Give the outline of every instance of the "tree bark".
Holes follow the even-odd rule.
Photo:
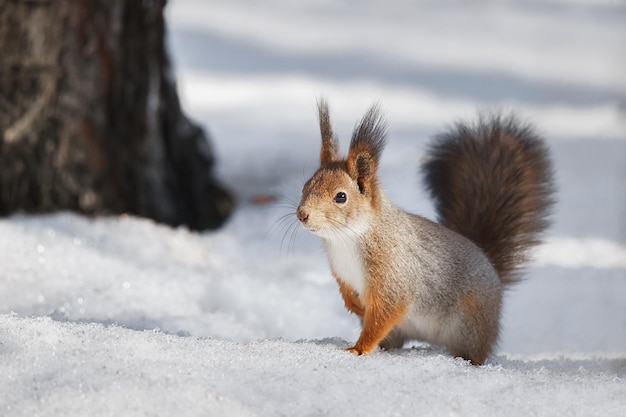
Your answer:
[[[123,213],[135,214],[173,225],[184,224],[197,231],[217,227],[226,219],[233,207],[233,198],[215,179],[212,172],[214,160],[208,140],[203,131],[182,113],[164,44],[165,26],[163,15],[164,0],[0,0],[0,160],[0,216],[19,210],[38,213],[59,210],[72,210],[91,215]]]

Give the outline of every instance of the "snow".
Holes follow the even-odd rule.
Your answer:
[[[187,111],[209,129],[219,160],[218,174],[237,194],[239,205],[229,224],[217,232],[196,233],[129,216],[90,219],[67,213],[40,216],[14,215],[0,222],[0,416],[161,416],[390,415],[475,416],[526,415],[626,416],[626,123],[626,81],[623,75],[626,7],[611,1],[437,2],[266,1],[236,0],[223,1],[175,0],[168,7],[172,49],[182,101]],[[511,109],[536,124],[547,137],[553,152],[559,192],[554,224],[526,274],[526,280],[506,294],[500,346],[484,367],[473,367],[432,346],[412,343],[401,350],[356,357],[342,351],[358,338],[359,320],[345,312],[318,238],[299,228],[292,214],[303,183],[316,167],[319,142],[314,101],[325,94],[344,150],[353,125],[372,102],[380,102],[391,124],[390,140],[381,160],[381,179],[391,199],[402,208],[431,217],[434,211],[418,181],[417,170],[427,138],[457,118],[474,118],[478,110]],[[277,204],[252,204],[256,196],[281,195]]]
[[[191,416],[316,415],[459,415],[476,416],[493,415],[589,415],[618,415],[624,408],[623,358],[547,357],[540,359],[498,358],[497,363],[477,368],[429,349],[412,349],[397,353],[376,353],[365,359],[341,351],[346,342],[335,339],[300,342],[277,340],[244,341],[182,337],[151,331],[137,331],[94,324],[69,324],[46,318],[26,319],[3,315],[0,319],[4,331],[10,335],[3,344],[2,355],[12,360],[2,379],[2,392],[9,393],[11,401],[3,407],[3,415],[187,415]]]

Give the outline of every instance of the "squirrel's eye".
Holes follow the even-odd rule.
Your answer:
[[[347,195],[343,192],[338,192],[333,199],[335,203],[341,204],[345,203],[347,199]]]

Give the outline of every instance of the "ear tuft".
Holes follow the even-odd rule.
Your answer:
[[[327,102],[323,97],[318,100],[318,108],[320,128],[322,143],[320,154],[320,165],[325,165],[340,159],[338,141],[332,129]]]
[[[350,145],[348,156],[348,172],[354,179],[368,180],[375,177],[378,163],[386,142],[386,123],[382,115],[378,105],[373,105],[368,111],[354,130]]]

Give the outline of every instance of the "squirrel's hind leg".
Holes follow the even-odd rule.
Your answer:
[[[478,366],[483,364],[491,352],[492,346],[487,345],[483,344],[482,346],[461,346],[454,348],[448,348],[452,356],[456,358],[462,358],[466,360],[469,360],[472,365]]]
[[[467,292],[459,302],[459,314],[451,320],[446,336],[445,346],[454,357],[460,357],[470,361],[474,365],[482,365],[491,353],[497,341],[499,330],[500,296],[479,298],[472,292]]]

